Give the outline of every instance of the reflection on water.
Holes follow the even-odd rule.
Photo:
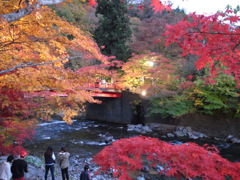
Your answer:
[[[123,125],[109,124],[104,123],[95,121],[83,120],[73,120],[73,122],[70,126],[63,121],[53,120],[51,122],[47,122],[39,124],[36,133],[34,138],[33,136],[33,141],[29,141],[24,144],[24,147],[29,151],[30,155],[35,155],[41,157],[45,151],[48,146],[52,146],[55,152],[59,152],[61,147],[65,146],[69,152],[73,155],[79,155],[79,157],[85,158],[90,157],[95,154],[101,151],[105,146],[113,141],[117,140],[121,138],[124,138],[141,135],[136,132],[128,132],[127,127]],[[225,142],[215,142],[215,144],[221,151],[221,155],[226,158],[233,161],[240,161],[240,145],[232,145]],[[170,141],[174,144],[180,144],[190,140],[182,139],[164,139],[160,138],[166,141]],[[207,144],[212,144],[212,141],[204,140],[206,141],[194,141],[200,145]],[[152,133],[147,136],[151,136],[155,134]]]

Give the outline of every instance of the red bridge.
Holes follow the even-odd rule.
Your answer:
[[[88,89],[93,91],[93,97],[107,97],[118,98],[122,96],[122,88],[121,88],[114,83],[100,82],[96,82],[94,83],[89,83],[88,85]],[[94,89],[101,90],[99,91],[94,91]]]
[[[92,96],[95,97],[105,97],[118,98],[122,96],[122,89],[114,83],[107,83],[98,82],[94,83],[90,83],[87,85],[86,86],[87,90],[92,92]],[[53,90],[48,90],[50,91],[39,91],[32,93],[26,93],[25,96],[26,98],[39,97],[39,96],[43,98],[47,96],[53,96],[66,97],[69,95],[62,93],[58,93]]]

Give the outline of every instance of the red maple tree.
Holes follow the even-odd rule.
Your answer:
[[[194,143],[189,142],[179,145],[174,145],[155,138],[140,136],[138,137],[134,137],[117,140],[111,145],[107,146],[99,153],[94,157],[94,161],[101,167],[100,170],[106,173],[113,169],[113,177],[117,177],[121,180],[126,180],[131,179],[130,174],[132,174],[143,169],[144,165],[148,165],[149,167],[154,168],[158,165],[163,167],[163,170],[159,171],[159,175],[164,175],[165,177],[188,178],[194,178],[198,177],[203,179],[220,180],[224,180],[228,177],[234,180],[239,180],[240,163],[236,162],[231,162],[223,158],[218,154],[218,150],[214,147],[206,146],[202,147]]]
[[[240,19],[240,17],[232,13],[232,11],[227,11],[224,13],[217,13],[213,15],[209,16],[199,15],[193,13],[189,15],[182,21],[173,26],[169,26],[165,33],[166,39],[166,46],[174,42],[178,44],[182,48],[183,52],[183,56],[191,54],[196,55],[198,59],[195,65],[198,70],[200,70],[206,67],[210,67],[213,77],[223,64],[226,68],[225,73],[229,74],[234,76],[240,85],[240,66],[239,62],[240,58],[240,29],[237,25]]]

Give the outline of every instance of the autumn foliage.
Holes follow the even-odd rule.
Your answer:
[[[87,101],[92,102],[97,102],[91,97],[91,92],[87,91],[87,84],[91,82],[95,82],[96,76],[103,74],[107,76],[104,66],[108,63],[108,58],[101,54],[97,45],[87,34],[59,17],[48,7],[44,6],[35,9],[30,14],[12,22],[7,22],[5,18],[0,19],[1,24],[0,29],[0,94],[0,152],[4,154],[8,152],[17,152],[18,147],[20,148],[24,139],[32,137],[35,123],[37,118],[45,120],[50,118],[51,115],[57,112],[63,112],[63,118],[67,123],[71,123],[71,118],[77,115],[79,110],[83,108],[83,103]],[[73,59],[83,59],[88,67],[78,71],[74,71],[70,69],[65,69],[64,65],[68,60]],[[10,13],[14,12],[15,8],[23,8],[26,6],[15,4],[12,0],[3,4],[6,8],[1,13]],[[88,61],[94,59],[102,63],[102,65],[89,66]],[[65,94],[64,98],[52,95],[52,92],[59,94]],[[80,52],[78,56],[71,56],[70,51]]]
[[[166,39],[166,45],[173,43],[177,43],[183,51],[182,55],[185,56],[190,54],[195,55],[199,58],[196,63],[196,68],[199,70],[209,66],[213,77],[217,74],[221,65],[223,65],[228,68],[224,72],[228,74],[233,75],[238,82],[240,82],[240,67],[239,69],[240,49],[239,45],[240,37],[240,30],[238,27],[237,23],[240,19],[240,17],[235,14],[230,9],[224,13],[217,13],[210,16],[198,15],[194,13],[187,16],[184,20],[180,22],[175,25],[169,26],[165,33]]]
[[[105,70],[110,66],[109,58],[101,54],[97,45],[89,34],[57,16],[47,5],[52,5],[57,3],[70,2],[69,0],[0,0],[0,93],[0,152],[5,153],[19,150],[24,139],[32,137],[34,125],[37,119],[49,119],[55,112],[63,112],[63,118],[67,123],[71,123],[71,118],[77,115],[85,102],[99,102],[91,97],[91,92],[87,91],[87,84],[94,82],[100,77],[108,77],[114,75],[114,72]],[[213,79],[222,65],[226,67],[224,73],[230,74],[240,83],[239,53],[240,29],[236,24],[240,19],[231,10],[224,13],[220,13],[210,16],[191,14],[175,25],[168,26],[164,36],[167,45],[178,44],[182,50],[183,56],[194,55],[198,58],[196,66],[199,71],[206,67],[210,67]],[[200,167],[195,164],[178,163],[181,157],[190,158],[190,151],[185,157],[184,153],[170,154],[177,153],[176,149],[187,152],[187,149],[180,149],[187,145],[173,146],[151,139],[141,137],[135,140],[145,148],[144,141],[152,143],[156,150],[150,149],[154,154],[164,150],[169,157],[178,157],[176,161],[161,155],[167,159],[162,159],[149,155],[151,161],[156,160],[169,168],[166,175],[175,175],[179,174],[175,167],[185,176],[193,177],[198,176],[207,177],[213,177],[210,171],[203,171],[208,162],[213,171],[219,174],[220,178],[229,175],[235,178],[235,170],[236,166],[222,159],[216,153],[212,153],[208,160],[206,155],[200,158],[200,151],[206,152],[190,143],[187,147],[194,147],[199,154],[191,152],[197,160],[204,159],[205,165]],[[136,55],[122,67],[127,75],[120,80],[130,86],[142,78],[151,79],[158,79],[159,87],[163,87],[162,79],[173,79],[167,75],[180,63],[171,62],[159,54],[155,56],[157,66],[150,68],[146,65],[147,59],[153,56],[146,53],[145,55]],[[132,165],[124,164],[117,172],[116,176],[127,177],[126,172],[129,168],[134,170],[142,168],[139,164],[132,160]],[[72,58],[85,63],[83,67],[77,70],[66,69],[65,64]],[[151,6],[155,11],[170,10],[170,6],[163,5],[161,1],[152,0]],[[128,154],[134,147],[128,144],[125,149],[119,148],[120,157],[130,161],[129,157],[125,158],[124,153]],[[143,147],[134,154],[138,160],[142,154],[146,155]],[[215,170],[212,166],[223,162],[224,165]],[[59,94],[64,94],[64,98],[52,96],[52,92]],[[96,0],[89,0],[88,3],[95,7]],[[148,24],[158,24],[156,18]],[[112,154],[108,153],[110,159],[116,152],[110,150]],[[148,30],[144,29],[139,34],[143,34]],[[214,156],[218,161],[210,161]],[[152,38],[157,41],[158,34]],[[105,169],[110,168],[114,164],[110,164]],[[72,57],[72,52],[79,54]],[[92,60],[98,63],[91,65]],[[137,64],[137,60],[141,63],[143,59],[143,64]],[[108,146],[109,150],[115,146]],[[114,169],[120,168],[118,164]],[[164,146],[156,146],[155,143]],[[128,140],[121,145],[127,144]],[[151,42],[147,42],[146,47]],[[101,158],[101,153],[97,157]],[[199,168],[199,172],[194,170]],[[173,150],[168,152],[166,149]]]
[[[156,166],[162,166],[162,170],[158,171],[159,175],[162,175],[166,177],[185,178],[194,178],[198,177],[203,179],[220,180],[225,180],[226,176],[234,180],[239,180],[240,163],[235,162],[231,162],[223,158],[218,154],[218,150],[214,147],[210,147],[206,145],[202,147],[194,143],[184,143],[180,145],[174,145],[155,138],[140,136],[139,137],[135,137],[117,140],[113,144],[106,147],[99,153],[95,156],[94,161],[101,167],[101,171],[106,172],[110,170],[113,172],[113,176],[122,180],[133,179],[129,176],[134,173],[143,169],[143,166],[147,166],[156,171]]]
[[[167,86],[172,83],[173,79],[175,78],[174,73],[178,68],[183,60],[175,61],[166,58],[160,54],[158,53],[146,53],[144,54],[138,55],[133,53],[133,57],[128,60],[128,62],[124,63],[122,67],[124,74],[125,75],[120,78],[119,79],[119,83],[123,86],[128,88],[134,92],[137,92],[144,89],[148,91],[148,95],[155,93],[160,91],[160,89],[166,89]]]

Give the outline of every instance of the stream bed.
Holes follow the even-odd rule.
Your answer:
[[[53,146],[54,152],[58,153],[63,146],[73,155],[77,155],[82,158],[86,158],[91,157],[102,150],[104,147],[113,141],[123,138],[125,138],[142,135],[137,132],[127,131],[127,126],[123,125],[109,124],[101,122],[95,121],[85,120],[87,119],[74,120],[70,126],[63,121],[53,120],[49,122],[44,122],[39,124],[35,135],[32,140],[25,142],[24,147],[28,150],[30,155],[38,156],[39,157],[43,157],[43,154],[48,146]],[[193,140],[200,145],[206,144],[212,144],[216,145],[219,149],[222,156],[227,159],[234,161],[240,162],[240,144],[231,144],[224,142],[219,142],[209,139],[203,140]],[[187,139],[179,139],[159,138],[165,141],[170,141],[177,144],[182,143],[189,141],[194,141]],[[153,137],[154,133],[144,134],[143,135]]]

